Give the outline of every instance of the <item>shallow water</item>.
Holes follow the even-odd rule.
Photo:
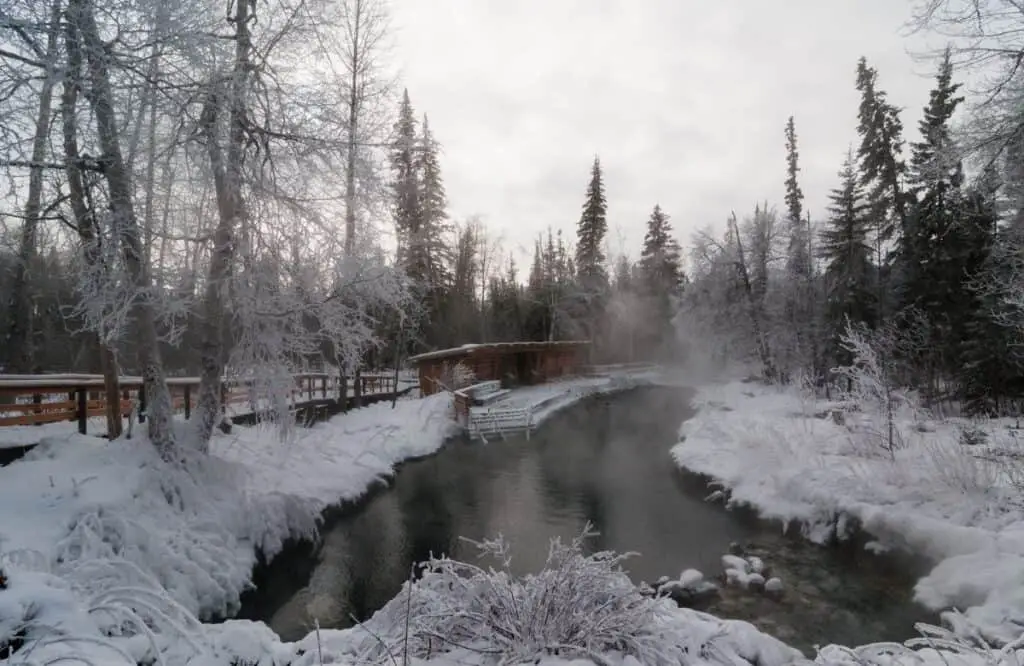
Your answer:
[[[703,501],[708,491],[701,478],[678,471],[669,456],[680,422],[689,415],[687,390],[647,387],[612,397],[592,398],[553,417],[531,436],[482,443],[461,441],[450,444],[436,456],[404,465],[388,490],[376,493],[360,507],[327,525],[319,547],[276,559],[265,573],[272,589],[248,596],[242,616],[267,621],[284,639],[299,639],[318,620],[321,627],[351,627],[352,618],[365,619],[396,594],[414,563],[441,552],[457,559],[475,560],[477,548],[459,537],[477,540],[503,534],[513,545],[512,570],[521,574],[541,568],[551,537],[573,538],[589,521],[600,534],[589,542],[589,549],[639,552],[626,565],[635,581],[653,581],[664,575],[675,579],[684,568],[698,568],[708,579],[722,574],[721,557],[735,541],[762,558],[783,581],[786,592],[780,601],[756,593],[727,588],[708,610],[721,616],[744,619],[802,649],[830,642],[849,644],[910,638],[915,621],[934,619],[910,600],[914,575],[893,561],[853,548],[822,548],[783,534],[779,526]]]

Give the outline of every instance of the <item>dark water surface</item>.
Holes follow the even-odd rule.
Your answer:
[[[477,540],[502,534],[513,544],[513,571],[524,574],[542,567],[551,537],[573,538],[589,520],[600,533],[589,545],[590,549],[640,552],[626,565],[635,581],[653,581],[664,575],[676,578],[686,567],[699,569],[710,579],[722,573],[720,558],[737,541],[764,559],[785,585],[785,597],[777,601],[752,592],[727,588],[709,610],[717,615],[749,620],[768,632],[802,649],[830,642],[850,644],[911,638],[915,621],[935,619],[910,600],[914,576],[905,566],[854,547],[821,548],[782,533],[779,527],[704,501],[708,491],[701,478],[678,471],[669,456],[680,423],[691,414],[688,390],[646,387],[611,397],[591,398],[554,416],[531,436],[483,443],[455,441],[435,456],[403,465],[391,488],[375,494],[359,508],[327,525],[319,545],[301,554],[281,557],[265,572],[268,584],[278,587],[277,595],[254,595],[242,615],[264,620],[285,639],[299,639],[318,620],[321,627],[350,627],[350,616],[365,619],[396,594],[414,564],[435,553],[475,562],[476,548],[458,537]]]

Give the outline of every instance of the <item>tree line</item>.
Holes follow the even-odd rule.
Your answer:
[[[957,77],[957,60],[967,72],[979,64],[977,38],[968,45],[952,44],[938,55],[932,90],[918,120],[919,140],[905,139],[904,112],[889,101],[878,71],[861,57],[851,80],[860,95],[855,135],[829,195],[828,217],[815,221],[804,211],[795,120],[791,117],[784,128],[786,196],[783,212],[761,204],[741,223],[730,215],[724,235],[706,231],[695,237],[690,283],[680,320],[690,339],[698,340],[719,360],[754,360],[764,378],[782,382],[803,381],[828,389],[837,379],[834,369],[858,364],[857,346],[849,344],[851,332],[876,350],[887,382],[917,388],[928,405],[955,404],[976,415],[1016,413],[1024,386],[1020,339],[1021,181],[1020,159],[1024,125],[1004,104],[1020,86],[1010,69],[985,101],[969,109]],[[951,13],[954,3],[931,0],[920,5],[916,26],[921,29],[961,27],[979,19],[985,27],[995,20],[996,7],[980,7],[978,16]],[[971,111],[958,125],[958,110]]]

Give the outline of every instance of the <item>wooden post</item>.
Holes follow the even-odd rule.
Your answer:
[[[321,378],[322,388],[322,399],[326,399],[328,395],[328,380],[326,374]]]
[[[191,415],[191,385],[186,383],[184,386],[184,398],[183,396],[185,418],[189,419]]]
[[[88,404],[88,392],[86,388],[82,387],[78,387],[75,392],[77,396],[77,411],[78,429],[79,433],[83,435],[87,434]]]
[[[76,400],[76,390],[69,390],[67,397],[68,402],[74,403]],[[77,421],[77,413],[74,413],[72,417],[68,421]]]
[[[32,398],[33,404],[38,406],[34,410],[35,415],[40,415],[42,412],[41,403],[42,405],[42,394],[38,393],[34,393]],[[35,424],[37,426],[41,426],[42,422],[37,420]]]
[[[146,400],[145,383],[139,385],[138,392],[138,419],[139,423],[144,423],[146,419],[146,411],[147,405]]]

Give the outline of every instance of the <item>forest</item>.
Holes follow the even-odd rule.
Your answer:
[[[119,0],[101,6],[93,0],[10,0],[0,11],[0,165],[9,185],[0,214],[0,367],[5,373],[96,372],[108,376],[141,374],[150,398],[150,437],[163,450],[174,445],[166,376],[200,376],[199,439],[207,442],[218,416],[219,384],[224,376],[248,376],[272,392],[298,370],[332,368],[352,377],[366,368],[399,367],[410,354],[477,341],[590,339],[593,363],[630,361],[750,363],[765,380],[804,383],[826,393],[845,379],[841,368],[864,367],[885,386],[914,388],[927,403],[988,415],[1013,413],[1023,388],[1019,336],[1022,329],[1021,248],[1024,135],[1018,100],[1022,77],[1013,59],[1024,16],[1010,4],[929,0],[917,4],[914,27],[946,36],[951,46],[934,56],[934,88],[920,110],[899,109],[887,99],[884,75],[864,59],[850,64],[849,79],[861,98],[847,156],[840,155],[828,213],[815,220],[804,210],[797,119],[779,119],[779,177],[787,192],[781,206],[763,201],[694,235],[685,250],[675,236],[670,214],[653,201],[647,221],[613,221],[646,226],[642,248],[611,248],[607,204],[616,183],[606,183],[599,156],[580,156],[580,213],[536,238],[528,266],[501,243],[501,220],[451,219],[444,185],[442,143],[387,61],[391,26],[383,0],[276,2]]]

